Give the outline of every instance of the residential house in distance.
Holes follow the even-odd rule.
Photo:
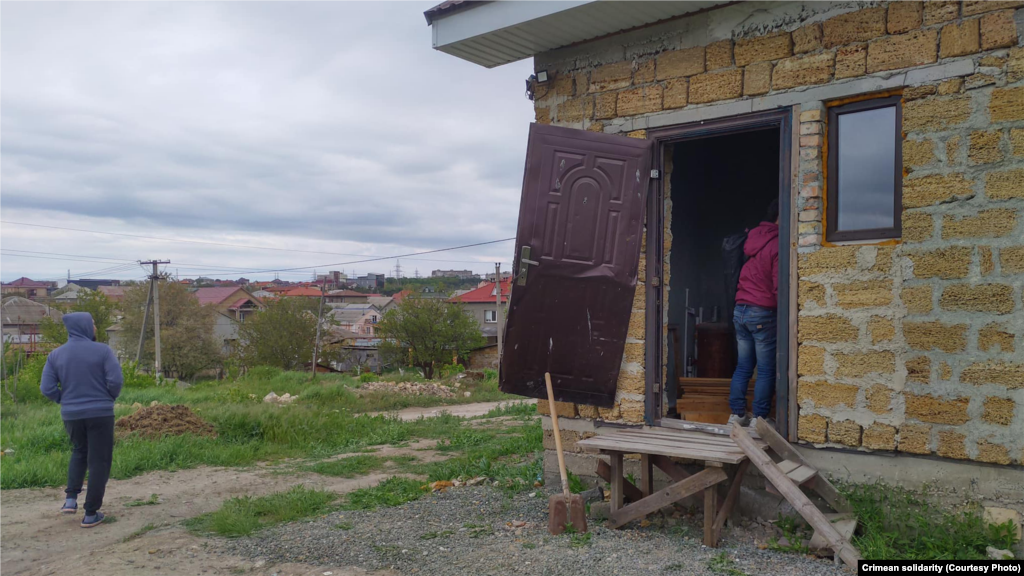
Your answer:
[[[502,282],[506,281],[512,278],[513,275],[511,271],[502,271],[500,274]],[[495,274],[496,273],[492,272],[485,275],[484,279],[488,282],[495,283]]]
[[[31,353],[48,351],[50,347],[42,343],[39,325],[43,318],[49,318],[56,322],[60,322],[63,314],[56,308],[34,301],[22,296],[9,296],[2,299],[2,337],[4,342]]]
[[[376,325],[382,316],[382,312],[372,304],[344,304],[332,309],[329,313],[337,327],[359,335],[363,337],[374,337]]]
[[[367,298],[367,303],[377,308],[381,313],[381,315],[397,307],[399,302],[392,296],[371,296]]]
[[[66,284],[61,288],[54,292],[53,299],[55,303],[63,305],[71,305],[77,303],[80,295],[92,291],[88,288],[83,287],[73,282]]]
[[[96,289],[98,291],[106,296],[110,301],[119,303],[123,301],[126,288],[122,286],[100,286]]]
[[[328,292],[325,298],[328,304],[364,303],[368,302],[369,294],[363,293],[348,289],[341,289],[337,290],[333,290]]]
[[[242,288],[237,286],[229,287],[207,287],[197,288],[193,294],[201,304],[213,307],[216,312],[214,330],[215,337],[222,343],[222,351],[226,353],[231,351],[238,339],[239,325],[245,321],[246,317],[264,308],[263,302]]]
[[[50,290],[54,287],[54,283],[48,282],[35,281],[26,277],[22,277],[11,282],[0,285],[0,291],[4,297],[9,296],[20,296],[32,300],[44,298],[48,295]]]
[[[497,286],[495,282],[482,283],[479,287],[462,294],[449,298],[449,302],[458,303],[477,321],[482,335],[491,343],[496,343],[497,339],[498,323]],[[503,316],[507,309],[508,297],[511,290],[511,281],[501,282],[501,299]]]
[[[927,482],[1024,512],[1021,467],[1024,463],[1024,301],[1024,2],[955,0],[915,2],[676,2],[626,3],[444,2],[426,13],[435,48],[487,68],[531,58],[535,75],[527,80],[537,122],[531,125],[513,270],[528,272],[513,288],[500,371],[503,391],[543,398],[546,367],[564,365],[555,383],[556,406],[538,402],[542,414],[554,409],[572,425],[569,443],[622,425],[696,430],[728,419],[728,382],[735,364],[729,320],[734,301],[723,281],[722,239],[758,224],[770,202],[778,200],[777,380],[774,415],[779,430],[814,470],[857,482],[888,481],[915,488]],[[570,448],[570,470],[593,478],[598,456]],[[545,470],[554,473],[550,420],[545,418]],[[571,347],[599,329],[601,348]],[[559,297],[557,314],[544,315],[553,295]],[[721,310],[722,322],[693,310]],[[526,340],[553,342],[551,348],[524,345]]]
[[[279,293],[280,296],[285,297],[292,297],[315,298],[319,299],[324,294],[319,288],[303,286],[298,286]]]
[[[430,277],[437,278],[447,278],[470,279],[479,277],[472,270],[433,270]]]
[[[70,280],[69,282],[94,291],[104,286],[113,287],[117,287],[121,285],[121,281],[117,279],[80,279],[76,280]]]

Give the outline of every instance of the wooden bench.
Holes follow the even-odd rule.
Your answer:
[[[597,474],[611,484],[611,512],[607,526],[617,528],[702,491],[704,495],[704,544],[716,547],[722,529],[728,516],[738,501],[742,479],[750,462],[745,452],[728,436],[698,431],[688,431],[663,428],[645,428],[641,429],[623,429],[582,440],[577,444],[586,449],[595,450],[609,456],[609,464],[600,463]],[[624,454],[639,454],[641,459],[641,475],[639,488],[626,480],[623,473],[623,458]],[[667,474],[673,483],[658,491],[653,490],[653,470],[655,466]],[[704,470],[691,475],[671,459],[685,459],[703,463]],[[726,495],[721,501],[718,494],[718,484],[728,484]],[[762,450],[768,445],[760,440],[751,440]],[[627,494],[633,502],[626,505],[623,500]]]

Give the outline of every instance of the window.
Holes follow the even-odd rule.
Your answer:
[[[484,319],[485,323],[497,323],[496,310],[485,310],[484,315]]]
[[[855,102],[830,108],[828,114],[828,134],[826,239],[830,241],[868,240],[898,238],[901,234],[902,186],[902,114],[900,96]]]

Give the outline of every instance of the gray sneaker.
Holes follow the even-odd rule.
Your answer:
[[[752,414],[748,413],[742,416],[734,414],[730,415],[728,422],[728,425],[743,427],[749,426],[751,419],[751,415]]]

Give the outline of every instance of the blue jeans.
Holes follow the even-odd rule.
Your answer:
[[[746,398],[749,382],[756,364],[757,372],[754,394],[753,413],[756,417],[768,417],[775,391],[776,377],[776,352],[777,326],[776,311],[746,304],[737,304],[734,310],[733,320],[736,332],[738,351],[738,362],[731,382],[729,403],[732,413],[741,416],[746,413]]]

